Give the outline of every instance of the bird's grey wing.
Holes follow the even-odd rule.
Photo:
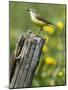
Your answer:
[[[39,15],[37,15],[36,18],[41,21],[46,22],[44,23],[49,24],[53,25],[53,24],[44,18]]]

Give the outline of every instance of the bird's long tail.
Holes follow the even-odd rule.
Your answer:
[[[51,24],[57,29],[61,29],[62,28],[54,24]]]

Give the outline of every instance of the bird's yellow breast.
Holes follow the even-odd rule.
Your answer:
[[[34,23],[39,26],[43,26],[47,23],[43,23],[45,22],[39,20],[34,17],[31,18]]]

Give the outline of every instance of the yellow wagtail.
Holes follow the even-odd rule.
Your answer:
[[[45,19],[36,12],[37,11],[33,9],[29,9],[26,11],[29,11],[31,19],[35,24],[41,28],[38,34],[38,36],[40,32],[43,28],[43,26],[53,25],[57,27],[59,27],[53,24],[47,20]]]

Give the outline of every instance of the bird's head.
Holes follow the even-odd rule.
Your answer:
[[[36,10],[32,9],[27,9],[27,11],[31,12],[36,13]]]
[[[27,9],[27,10],[30,14],[35,16],[36,14],[36,10],[32,9]]]

